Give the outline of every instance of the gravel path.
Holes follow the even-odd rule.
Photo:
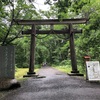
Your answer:
[[[29,78],[23,83],[21,88],[14,90],[3,98],[1,99],[0,100],[100,100],[100,83],[90,83],[84,80],[86,79],[79,77],[77,77],[69,76],[64,73],[61,72],[53,68],[49,67],[44,67],[39,70],[38,74],[42,76],[45,76],[45,78],[40,78],[36,79],[31,77],[32,78]]]

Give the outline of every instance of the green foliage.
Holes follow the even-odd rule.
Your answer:
[[[59,64],[62,65],[69,65],[70,66],[71,65],[71,61],[69,60],[64,60]]]
[[[27,74],[28,70],[28,68],[17,68],[17,70],[15,74],[15,78],[18,80],[23,80],[23,76]],[[38,68],[36,68],[35,71],[36,73],[38,70]]]
[[[4,1],[2,0],[1,3],[2,7],[1,5],[0,12],[1,12],[0,15],[0,43],[3,45],[7,45],[12,43],[12,40],[13,42],[16,38],[20,37],[21,32],[23,28],[22,26],[14,25],[13,24],[14,20],[12,19],[31,19],[29,18],[34,19],[41,18],[35,8],[33,4],[32,6],[32,3],[28,3],[28,1],[22,0],[12,1],[8,0],[10,1]]]
[[[99,21],[100,17],[100,14],[97,12],[100,11],[100,6],[98,6],[100,3],[100,1],[97,0],[96,2],[93,2],[93,0],[91,0],[90,4],[87,5],[82,8],[82,12],[83,10],[84,14],[87,14],[89,19],[89,21],[85,27],[84,28],[83,34],[76,40],[76,44],[77,42],[76,46],[77,50],[76,48],[77,57],[78,61],[81,66],[83,66],[82,70],[83,69],[84,70],[85,65],[83,56],[88,55],[90,55],[91,59],[92,60],[96,60],[100,61],[100,44],[99,46],[100,38],[99,40],[100,36],[100,28],[99,30],[100,25]],[[90,5],[92,6],[89,6]]]
[[[23,38],[19,39],[17,39],[14,43],[16,44],[16,48],[15,52],[16,50],[15,54],[16,54],[15,58],[16,62],[16,66],[21,68],[25,68],[29,67],[29,53],[30,47],[29,46],[30,42],[29,44],[30,40],[30,39],[26,37]]]
[[[87,26],[81,25],[75,27],[78,28],[83,28],[83,33],[77,37],[75,34],[75,45],[77,60],[79,68],[79,69],[81,72],[85,72],[85,66],[84,57],[85,55],[89,55],[91,56],[91,60],[99,60],[100,62],[100,43],[99,45],[100,41],[100,12],[99,14],[100,10],[100,0],[96,0],[94,3],[94,0],[72,0],[72,2],[69,2],[69,5],[71,6],[65,6],[64,4],[64,7],[63,7],[59,4],[55,4],[57,10],[58,7],[58,17],[59,15],[61,19],[66,18],[83,18],[81,17],[89,18],[89,20],[86,25]],[[64,44],[66,46],[61,47],[60,45],[60,47],[63,52],[64,48],[68,48],[69,45],[68,42]],[[64,8],[65,7],[66,7],[66,11],[62,10],[60,10]],[[64,0],[60,0],[62,3],[63,4]],[[60,64],[63,64],[63,60],[62,63]],[[68,55],[70,54],[69,52]],[[63,55],[65,55],[64,53]]]
[[[62,65],[60,66],[52,66],[55,68],[61,71],[66,73],[70,73],[71,71],[71,67],[67,65]]]
[[[99,60],[100,62],[100,12],[100,0],[96,0],[94,3],[94,0],[57,0],[59,1],[53,4],[50,0],[47,0],[46,4],[50,3],[51,9],[48,11],[43,11],[37,12],[37,11],[34,5],[32,5],[32,2],[30,2],[23,0],[18,0],[14,2],[9,2],[6,0],[0,0],[0,43],[1,45],[3,41],[6,36],[7,36],[6,40],[5,41],[5,45],[10,44],[15,44],[16,46],[16,66],[19,67],[28,67],[29,65],[30,44],[30,39],[29,37],[19,38],[22,37],[21,31],[24,30],[30,29],[30,26],[22,26],[14,25],[12,24],[13,20],[12,21],[13,18],[18,19],[40,19],[45,17],[49,19],[50,18],[57,18],[61,19],[66,18],[83,18],[81,17],[89,18],[89,20],[86,25],[82,25],[74,26],[76,28],[80,29],[80,28],[84,29],[82,34],[76,35],[75,33],[75,46],[77,59],[78,65],[80,70],[84,71],[85,67],[84,58],[82,58],[86,55],[90,55],[91,56],[91,60]],[[37,38],[36,43],[35,62],[35,63],[40,65],[44,62],[50,63],[51,64],[70,65],[70,51],[69,46],[68,35],[49,35],[45,38],[44,38],[46,35],[42,35],[36,36]],[[67,26],[65,25],[58,25],[54,26],[54,29],[63,29],[65,26],[67,29]],[[48,26],[38,26],[37,29],[48,29]],[[39,39],[38,37],[42,38],[43,38],[43,39]]]

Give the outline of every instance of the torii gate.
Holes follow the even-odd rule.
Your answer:
[[[76,19],[64,19],[60,21],[59,19],[51,19],[35,20],[24,20],[14,19],[14,23],[20,25],[31,25],[32,29],[31,27],[31,30],[23,31],[23,34],[31,34],[31,38],[30,53],[30,58],[29,73],[28,71],[26,76],[31,76],[35,75],[34,69],[35,59],[35,35],[38,34],[47,34],[51,32],[50,31],[52,30],[36,30],[35,27],[37,25],[62,25],[66,24],[65,25],[67,24],[69,27],[69,29],[65,30],[53,30],[54,33],[51,33],[52,34],[56,33],[57,34],[68,34],[69,32],[70,38],[69,40],[70,44],[70,50],[71,60],[72,70],[70,75],[78,75],[82,76],[77,69],[77,64],[75,51],[74,40],[74,33],[82,33],[82,30],[73,29],[72,25],[75,24],[84,24],[88,21],[87,20],[86,18],[80,18]]]

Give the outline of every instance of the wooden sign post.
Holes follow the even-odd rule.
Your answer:
[[[87,71],[86,76],[87,74],[87,80],[92,81],[100,81],[100,66],[99,61],[86,61],[86,67]]]

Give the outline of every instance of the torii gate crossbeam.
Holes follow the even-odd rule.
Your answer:
[[[35,20],[26,20],[14,19],[13,23],[14,22],[13,24],[24,25],[60,25],[64,24],[62,25],[67,24],[85,24],[87,20],[86,18],[79,18],[75,19],[61,19],[63,20],[55,19],[49,19]]]

